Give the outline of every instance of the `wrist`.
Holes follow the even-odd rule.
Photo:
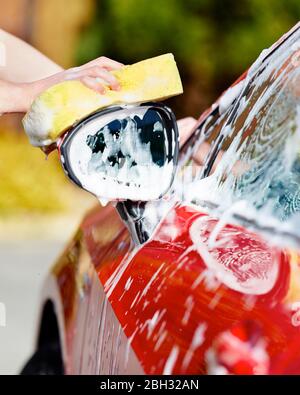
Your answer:
[[[15,99],[15,111],[17,112],[26,113],[29,109],[33,101],[34,97],[33,87],[33,83],[17,83],[19,84],[14,84],[15,86],[14,91]]]
[[[23,84],[0,80],[0,113],[8,113],[27,112],[30,106],[31,102],[30,88],[29,84]]]

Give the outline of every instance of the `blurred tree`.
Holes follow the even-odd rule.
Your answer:
[[[39,50],[65,68],[70,67],[74,64],[74,55],[81,29],[89,22],[94,11],[94,0],[30,0],[32,10],[31,43]]]
[[[10,1],[4,0],[0,0],[0,7],[1,11],[0,16],[0,27],[5,30],[23,39],[28,39],[28,20],[30,20],[31,8],[31,0],[16,0]]]
[[[170,104],[176,111],[178,116],[187,115],[198,116],[201,111],[254,61],[262,49],[269,46],[300,19],[300,0],[271,0],[267,1],[253,0],[98,0],[95,14],[92,23],[83,32],[78,50],[77,62],[81,63],[103,54],[126,63],[130,63],[166,52],[174,52],[184,83],[185,95],[172,100]]]
[[[0,231],[6,226],[1,222],[3,218],[12,217],[17,215],[40,214],[55,214],[69,210],[79,216],[80,209],[90,202],[90,197],[71,185],[67,180],[55,155],[51,156],[48,162],[43,161],[44,154],[29,145],[27,137],[14,131],[21,128],[20,115],[8,114],[0,117]],[[67,67],[74,65],[74,56],[81,29],[88,23],[94,11],[94,0],[0,0],[0,27],[32,44],[62,66]],[[26,65],[20,58],[20,63],[25,69]],[[31,224],[29,219],[29,228]]]
[[[0,28],[1,28],[29,42],[55,61],[65,67],[69,67],[73,65],[74,61],[74,54],[78,39],[81,30],[90,20],[94,12],[94,8],[95,0],[9,0],[0,0]]]
[[[34,46],[57,63],[66,68],[74,65],[75,54],[81,29],[89,23],[94,12],[94,8],[95,0],[7,0],[0,0],[0,28],[5,30],[15,35],[28,42]],[[21,129],[20,115],[11,114],[4,118],[0,117],[0,129]]]

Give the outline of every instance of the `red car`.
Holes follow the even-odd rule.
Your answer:
[[[115,206],[97,207],[87,214],[76,234],[52,270],[45,284],[41,301],[40,325],[37,338],[36,352],[24,368],[24,374],[191,374],[300,374],[300,333],[300,258],[299,254],[300,166],[300,27],[299,24],[269,49],[263,52],[249,70],[202,115],[192,133],[180,149],[175,179],[166,197],[155,201],[121,201]],[[209,144],[203,167],[199,155],[199,148]]]

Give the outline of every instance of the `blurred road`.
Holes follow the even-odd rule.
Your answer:
[[[17,374],[20,370],[24,363],[33,351],[39,298],[39,294],[45,278],[49,269],[62,250],[64,245],[64,241],[53,241],[40,240],[36,241],[0,242],[0,304],[4,303],[6,310],[6,327],[0,327],[0,374]]]

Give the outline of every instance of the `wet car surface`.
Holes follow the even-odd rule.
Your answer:
[[[41,328],[36,351],[48,346],[44,332],[48,314],[58,322],[53,340],[57,342],[65,374],[112,374],[300,374],[300,359],[298,354],[300,311],[299,203],[300,103],[299,85],[300,65],[300,25],[294,29],[261,55],[251,68],[202,116],[180,151],[177,178],[167,199],[154,202],[120,202],[116,207],[96,208],[87,215],[74,238],[54,268],[46,284],[41,305]],[[195,166],[197,151],[204,142],[211,144],[204,164]]]

